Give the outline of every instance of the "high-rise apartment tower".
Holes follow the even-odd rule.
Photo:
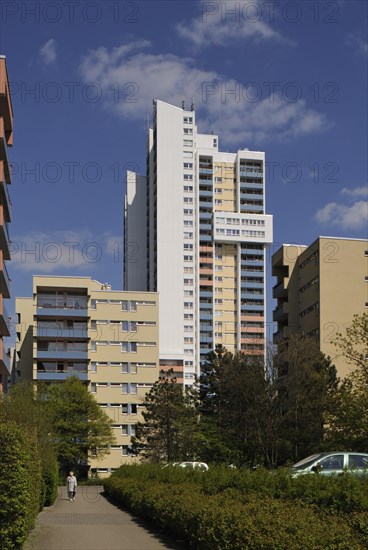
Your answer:
[[[199,373],[201,360],[218,344],[223,344],[231,353],[240,350],[249,355],[263,356],[265,348],[265,248],[272,240],[272,216],[265,214],[265,153],[240,149],[234,153],[219,151],[217,135],[197,133],[194,106],[188,111],[155,99],[152,127],[148,130],[146,176],[128,172],[125,206],[125,236],[124,289],[129,290],[146,290],[160,292],[159,328],[160,340],[160,366],[166,369],[172,367],[180,380],[189,385]]]
[[[10,373],[10,356],[6,348],[3,338],[10,336],[9,318],[4,303],[4,299],[10,298],[10,281],[5,261],[10,260],[10,241],[9,237],[8,226],[11,220],[11,203],[8,191],[8,186],[11,182],[11,176],[7,152],[7,148],[13,146],[13,115],[5,55],[0,57],[0,395],[7,390],[7,383]]]

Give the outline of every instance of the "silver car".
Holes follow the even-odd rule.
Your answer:
[[[298,462],[292,466],[292,476],[294,477],[315,472],[326,475],[337,474],[342,474],[345,472],[349,472],[359,474],[368,474],[368,453],[350,452],[326,452],[312,455]]]

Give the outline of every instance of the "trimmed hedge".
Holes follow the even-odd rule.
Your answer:
[[[5,550],[14,550],[19,548],[33,526],[35,518],[40,508],[41,498],[41,468],[37,450],[27,436],[16,424],[11,422],[0,426],[0,549]]]
[[[368,521],[367,516],[366,481],[349,476],[333,479],[315,475],[294,480],[283,472],[275,475],[268,472],[222,472],[218,468],[203,473],[183,471],[177,472],[170,468],[162,470],[154,466],[130,466],[121,468],[104,482],[105,492],[112,498],[137,515],[153,522],[158,528],[169,532],[175,537],[185,540],[190,547],[200,550],[229,550],[264,549],[281,550],[340,549],[359,550],[367,547]],[[218,481],[218,491],[214,490],[216,477]]]

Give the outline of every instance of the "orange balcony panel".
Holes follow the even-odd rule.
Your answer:
[[[201,255],[201,252],[213,252],[213,246],[209,246],[201,245],[199,248],[199,252]]]
[[[244,355],[253,356],[262,356],[264,355],[264,351],[262,350],[242,350],[242,353],[244,353]]]
[[[264,344],[264,338],[260,339],[256,339],[243,337],[241,339],[241,343],[248,344]]]
[[[250,316],[242,315],[241,318],[242,321],[262,321],[263,323],[264,319],[264,316],[260,316],[254,315],[256,316]]]
[[[199,272],[201,276],[202,275],[213,275],[213,269],[209,268],[200,268]]]
[[[0,58],[0,111],[4,120],[5,131],[6,137],[6,142],[8,146],[12,146],[13,142],[12,138],[13,126],[13,113],[10,94],[8,77],[7,73],[6,62],[5,58]]]
[[[243,327],[242,326],[241,331],[243,335],[247,333],[264,333],[264,328],[262,327]]]

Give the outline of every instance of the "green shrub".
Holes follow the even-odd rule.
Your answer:
[[[159,528],[171,531],[174,536],[185,539],[187,543],[198,549],[226,548],[319,549],[351,549],[368,548],[368,478],[348,474],[341,476],[308,475],[292,478],[288,469],[280,469],[275,472],[260,469],[254,472],[247,469],[230,470],[225,467],[212,466],[208,472],[199,472],[172,467],[163,468],[159,465],[122,466],[105,482],[106,492],[136,514],[152,521]]]
[[[5,550],[18,549],[24,541],[28,533],[34,524],[34,520],[40,508],[41,496],[41,468],[37,450],[34,442],[30,441],[25,432],[14,423],[0,424],[0,549]]]
[[[51,457],[42,464],[42,481],[44,489],[43,495],[42,506],[51,506],[55,501],[57,496],[58,486],[58,465],[56,457]]]

